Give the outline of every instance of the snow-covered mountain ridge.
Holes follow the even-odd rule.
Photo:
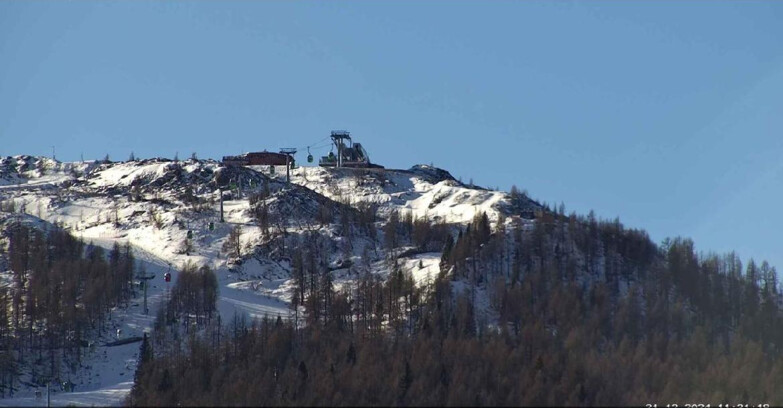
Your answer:
[[[15,156],[0,158],[0,186],[5,191],[4,199],[29,195],[21,192],[11,196],[10,191],[28,191],[33,187],[59,187],[62,195],[122,196],[142,200],[159,200],[180,205],[193,198],[201,199],[218,198],[218,189],[232,190],[231,198],[240,192],[245,197],[263,188],[263,183],[268,183],[273,192],[285,188],[285,166],[276,166],[276,171],[270,174],[268,166],[250,166],[246,167],[226,166],[213,160],[196,160],[174,161],[160,158],[118,163],[82,162],[64,163],[41,157]],[[454,179],[447,171],[426,165],[417,165],[408,170],[299,167],[291,171],[291,184],[303,186],[325,197],[352,205],[362,202],[379,204],[382,210],[409,211],[413,216],[451,223],[468,223],[477,211],[485,211],[494,222],[500,214],[506,217],[518,216],[523,210],[540,208],[539,204],[531,200],[512,199],[509,194],[466,185]]]
[[[405,170],[299,167],[290,171],[291,182],[287,184],[285,167],[252,166],[244,167],[226,166],[213,160],[174,161],[160,158],[125,162],[61,162],[42,157],[16,156],[0,158],[0,209],[5,223],[14,219],[39,220],[40,228],[56,224],[87,242],[109,248],[115,243],[130,243],[142,268],[157,277],[149,292],[150,316],[142,313],[139,296],[128,310],[116,310],[112,324],[123,330],[123,336],[139,336],[151,327],[156,306],[165,298],[168,285],[159,280],[168,271],[176,282],[179,268],[187,262],[210,266],[218,276],[220,286],[219,313],[227,320],[236,312],[255,317],[267,315],[288,317],[293,283],[291,250],[316,251],[333,276],[336,289],[352,282],[362,270],[385,276],[391,268],[382,230],[393,212],[432,223],[463,227],[484,211],[492,223],[530,223],[519,216],[525,211],[541,209],[539,204],[522,196],[465,185],[452,177],[447,171],[422,164]],[[137,345],[105,349],[108,354],[92,356],[92,368],[77,376],[79,389],[91,396],[104,395],[99,403],[115,404],[128,389]],[[392,252],[405,254],[396,261],[401,268],[410,272],[420,284],[431,280],[438,274],[441,252],[412,251],[404,244]],[[240,253],[231,255],[225,245],[233,229],[239,232]],[[61,404],[85,403],[70,393],[61,395]],[[7,400],[13,405],[26,404],[22,399]],[[220,220],[221,196],[224,222]]]
[[[244,260],[274,258],[274,253],[262,251],[281,233],[289,240],[306,232],[314,232],[327,237],[335,246],[345,239],[335,228],[333,215],[371,205],[377,208],[377,219],[373,221],[380,229],[392,211],[415,218],[455,225],[465,225],[483,211],[493,223],[502,217],[508,222],[517,219],[523,211],[541,207],[533,201],[502,192],[467,186],[454,179],[447,171],[424,165],[417,165],[408,170],[391,170],[303,167],[291,170],[291,184],[285,182],[285,166],[278,166],[273,173],[267,166],[236,167],[224,165],[213,160],[195,160],[175,161],[160,158],[116,163],[85,162],[63,163],[40,157],[16,156],[0,159],[0,199],[7,210],[30,214],[60,225],[86,240],[97,239],[124,240],[139,248],[150,251],[176,265],[188,260],[207,264],[216,269],[236,264],[244,266],[245,271],[252,270]],[[241,226],[243,246],[247,249],[240,259],[227,260],[221,257],[221,249],[230,229]],[[270,225],[259,226],[259,205],[253,205],[262,195],[263,210],[276,231],[269,232]],[[377,260],[382,259],[376,239],[361,246],[351,245],[358,256],[363,246],[371,246]],[[280,267],[265,274],[283,277],[285,267]],[[224,223],[220,222],[220,193],[223,197]],[[186,241],[193,247],[183,254]],[[285,261],[278,257],[275,262]]]

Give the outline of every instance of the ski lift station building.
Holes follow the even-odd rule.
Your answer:
[[[376,168],[383,169],[384,167],[371,162],[368,153],[360,143],[353,142],[349,132],[342,130],[333,130],[330,135],[333,146],[332,151],[327,155],[321,157],[318,164],[322,167]],[[250,152],[234,156],[223,156],[222,162],[227,165],[243,166],[248,165],[272,165],[276,166],[293,165],[293,155],[297,150],[292,148],[287,148],[278,153],[266,151],[258,152]],[[308,145],[307,163],[312,163],[314,158]]]
[[[287,165],[287,154],[271,152],[266,151],[260,152],[250,152],[235,156],[224,156],[222,160],[223,164],[240,166],[249,165]]]
[[[336,130],[331,132],[331,138],[337,151],[336,156],[333,151],[320,159],[319,164],[322,167],[343,167],[366,168],[383,168],[383,166],[371,163],[367,152],[360,143],[352,141],[349,132],[342,130]],[[310,161],[310,156],[307,160]]]

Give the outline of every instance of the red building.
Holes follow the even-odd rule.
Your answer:
[[[234,165],[286,165],[287,155],[273,152],[264,151],[262,152],[251,152],[236,156],[223,156],[223,164]]]

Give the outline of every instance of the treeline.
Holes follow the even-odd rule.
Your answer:
[[[405,212],[401,214],[399,212],[392,210],[383,229],[385,246],[388,251],[392,251],[397,248],[404,245],[410,245],[415,247],[418,251],[423,252],[441,251],[448,240],[451,240],[451,232],[454,227],[442,222],[433,222],[426,217],[414,218],[411,212]]]
[[[158,308],[152,337],[154,346],[161,354],[173,354],[178,355],[182,350],[182,339],[190,335],[194,335],[196,330],[207,328],[209,332],[216,336],[220,334],[218,329],[222,323],[216,307],[219,291],[217,278],[213,271],[206,265],[198,267],[193,262],[186,262],[183,266],[173,287],[165,302]],[[142,355],[148,352],[142,349]],[[154,347],[150,344],[150,350]]]
[[[535,222],[508,228],[480,214],[454,239],[445,240],[440,275],[432,282],[417,288],[409,273],[393,265],[387,279],[362,272],[355,284],[336,291],[318,251],[295,262],[296,296],[302,307],[306,326],[278,318],[248,323],[238,316],[226,326],[209,325],[197,335],[179,336],[167,353],[154,344],[141,364],[129,403],[136,405],[641,405],[650,403],[783,404],[783,320],[779,309],[780,297],[774,267],[749,261],[744,267],[736,255],[697,254],[691,240],[676,238],[655,246],[643,231],[625,228],[621,223],[557,212],[544,212]],[[401,239],[411,239],[400,226]],[[482,306],[485,295],[490,309]]]
[[[129,246],[115,245],[108,254],[100,247],[85,244],[57,226],[42,230],[14,222],[8,224],[2,234],[7,247],[6,257],[9,276],[8,285],[0,286],[0,386],[0,396],[11,395],[20,377],[22,368],[29,367],[32,381],[36,383],[62,378],[65,370],[76,371],[91,337],[104,331],[104,325],[112,308],[127,303],[132,295],[132,283],[134,271],[134,256]]]
[[[216,276],[212,270],[206,266],[198,267],[191,262],[186,262],[183,267],[177,280],[166,302],[158,310],[156,324],[160,327],[165,324],[170,324],[182,320],[188,327],[192,318],[194,324],[204,324],[209,322],[216,310],[216,302],[219,290]]]

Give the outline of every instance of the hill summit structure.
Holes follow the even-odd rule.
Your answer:
[[[324,167],[374,168],[382,169],[385,167],[371,162],[367,151],[359,142],[353,142],[349,132],[344,130],[332,130],[330,136],[333,144],[332,149],[327,155],[320,157],[319,166]],[[265,150],[260,152],[249,152],[238,155],[223,156],[222,161],[225,165],[241,166],[256,165],[285,166],[294,167],[295,163],[293,156],[298,150],[293,148],[281,148],[279,153]],[[314,159],[308,147],[307,163],[312,163]]]

